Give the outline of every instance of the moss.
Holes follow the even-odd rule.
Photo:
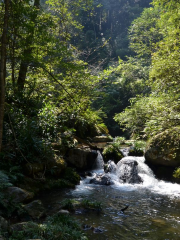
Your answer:
[[[123,155],[117,146],[112,144],[113,145],[107,145],[109,146],[105,147],[102,154],[103,154],[104,161],[107,162],[108,160],[112,160],[116,163],[123,158]]]
[[[102,211],[102,203],[97,201],[91,201],[87,199],[83,199],[81,203],[79,204],[86,209],[91,209],[95,210],[99,212]]]
[[[167,129],[159,134],[155,135],[153,138],[149,139],[148,143],[146,147],[147,148],[153,145],[154,147],[154,145],[161,148],[162,152],[165,148],[175,150],[179,150],[180,148],[180,127],[173,127],[175,128]]]
[[[127,155],[132,156],[143,156],[144,155],[144,151],[141,149],[140,149],[133,147],[133,148],[129,150],[129,154]]]
[[[147,161],[152,163],[152,164],[168,166],[175,167],[179,167],[180,165],[180,127],[173,127],[175,128],[168,129],[150,139],[146,147],[145,156],[145,157]]]
[[[62,209],[65,209],[69,211],[74,211],[78,208],[79,210],[79,208],[89,210],[98,211],[96,212],[101,212],[102,210],[102,203],[97,201],[93,201],[88,199],[83,199],[79,201],[79,200],[70,199],[66,199],[61,202],[62,205],[61,206]]]
[[[63,177],[64,179],[70,182],[75,185],[80,183],[81,178],[80,177],[78,173],[73,169],[69,167],[67,167],[64,172]]]

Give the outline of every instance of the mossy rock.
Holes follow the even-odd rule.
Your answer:
[[[60,157],[56,159],[55,160],[52,165],[50,169],[49,168],[51,175],[52,175],[56,177],[58,177],[62,176],[63,173],[67,166],[67,164],[63,158]]]
[[[45,183],[42,178],[42,182],[41,180],[40,182],[41,179],[35,179],[25,176],[23,182],[19,183],[18,186],[18,187],[22,188],[26,188],[26,190],[35,193],[33,194],[37,194],[39,191],[44,189],[44,186]]]
[[[122,153],[117,146],[113,145],[109,145],[105,147],[102,154],[103,154],[104,161],[106,162],[110,160],[112,160],[116,163],[118,162],[124,157]]]
[[[93,142],[113,142],[113,138],[110,136],[97,136],[93,138]]]
[[[67,180],[73,184],[77,185],[78,184],[79,184],[81,179],[80,176],[73,168],[67,167],[64,172],[63,177],[66,181]]]
[[[79,170],[88,170],[93,168],[95,161],[96,163],[97,156],[98,154],[96,150],[92,150],[89,148],[72,148],[71,150],[70,148],[66,155],[66,160],[69,165]]]
[[[155,165],[159,165],[172,167],[176,167],[180,166],[180,128],[178,127],[173,127],[175,128],[165,130],[165,131],[157,135],[151,139],[150,140],[146,148],[145,153],[145,158],[147,162],[148,163]]]
[[[34,193],[32,192],[26,191],[28,190],[20,189],[22,188],[11,186],[13,187],[8,187],[6,190],[7,200],[8,198],[10,202],[15,203],[22,203],[32,200],[34,196]]]
[[[144,151],[142,149],[138,149],[134,147],[133,147],[131,148],[130,148],[128,156],[143,156],[144,155]]]

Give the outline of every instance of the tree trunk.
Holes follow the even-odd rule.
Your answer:
[[[18,79],[17,83],[19,92],[20,90],[21,92],[24,88],[26,77],[27,72],[29,63],[29,60],[25,59],[27,60],[22,60],[20,66]],[[31,50],[29,49],[26,50],[25,49],[23,55],[26,56],[26,55],[31,53]]]
[[[4,0],[5,8],[4,19],[2,35],[1,40],[1,52],[0,77],[0,153],[2,149],[3,126],[4,113],[5,101],[5,89],[6,71],[6,51],[7,37],[8,27],[9,9],[9,0]]]
[[[26,44],[27,48],[24,51],[23,56],[23,60],[22,60],[20,65],[19,74],[17,82],[18,90],[21,92],[24,88],[27,73],[29,64],[30,64],[30,61],[32,50],[31,46],[30,46],[33,40],[34,30],[33,30],[28,38],[27,37]],[[38,10],[40,7],[40,0],[35,0],[34,3],[34,8],[35,6]],[[30,19],[35,22],[37,15]]]

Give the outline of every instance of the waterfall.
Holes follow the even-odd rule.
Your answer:
[[[119,181],[120,180],[116,178],[114,186],[116,188],[127,188],[128,192],[130,190],[139,190],[146,189],[151,191],[152,192],[165,195],[176,196],[180,197],[180,185],[176,183],[167,182],[165,181],[156,179],[154,173],[153,175],[153,171],[149,168],[145,162],[145,158],[143,157],[136,157],[128,156],[121,159],[120,162],[126,160],[132,160],[137,162],[138,163],[137,167],[138,171],[138,174],[141,178],[143,182],[139,184],[133,184],[135,185],[125,183],[125,184],[120,183]],[[118,162],[117,167],[119,164]],[[118,168],[117,171],[118,173]]]
[[[97,151],[98,154],[94,165],[93,168],[94,169],[103,169],[104,163],[103,157],[102,156],[100,152],[101,151]]]
[[[140,239],[179,239],[180,233],[179,227],[180,223],[179,210],[180,212],[180,185],[167,182],[156,179],[151,169],[146,165],[144,157],[139,157],[127,156],[123,158],[116,164],[113,161],[109,160],[105,169],[109,171],[104,172],[103,164],[104,164],[100,151],[98,154],[92,175],[82,179],[79,185],[68,193],[69,197],[76,199],[89,199],[102,203],[104,207],[102,214],[99,214],[87,211],[87,213],[83,213],[83,217],[78,215],[83,222],[89,226],[98,227],[105,231],[100,234],[95,234],[91,231],[87,232],[90,236],[89,239],[99,240],[108,239],[116,240],[117,239],[122,239],[126,240],[133,239],[139,240]],[[129,177],[128,173],[131,172],[131,166],[136,170],[131,173],[140,177],[141,181],[138,183],[122,181],[125,179],[120,179],[119,176]],[[107,178],[106,184],[101,184],[100,178],[102,177],[102,179]],[[120,173],[121,171],[126,173],[124,175]],[[107,181],[111,182],[113,184],[107,184]],[[127,208],[125,212],[121,210]],[[95,179],[100,181],[91,181]]]
[[[110,186],[110,187],[119,191],[136,191],[140,192],[149,191],[156,194],[167,195],[171,197],[180,197],[180,185],[176,183],[167,182],[162,180],[158,180],[153,173],[153,171],[149,168],[145,162],[145,158],[143,157],[127,156],[121,159],[116,165],[113,161],[109,161],[109,163],[113,165],[109,167],[111,168],[109,169],[115,169],[114,166],[116,166],[118,170],[106,173],[104,171],[104,163],[103,158],[100,152],[98,150],[98,155],[92,171],[92,177],[88,177],[82,180],[80,185],[77,186],[75,191],[74,192],[75,194],[79,193],[86,192],[86,194],[90,194],[91,190],[95,188],[95,189],[101,187],[95,184],[90,184],[91,179],[98,177],[99,175],[103,176],[106,175],[106,176],[111,178],[113,185]],[[122,179],[119,178],[119,168],[120,162],[125,162],[126,160],[135,161],[136,163],[134,164],[136,168],[135,173],[136,174],[140,177],[140,181],[136,183],[131,184],[133,183],[131,181],[127,182]],[[129,166],[128,165],[125,169],[129,171]]]

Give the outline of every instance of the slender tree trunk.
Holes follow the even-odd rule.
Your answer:
[[[32,48],[30,46],[33,40],[34,30],[33,31],[29,37],[27,39],[26,44],[27,48],[24,51],[23,56],[23,60],[22,60],[20,65],[19,74],[17,82],[18,90],[21,92],[24,88],[27,73],[29,64],[30,64],[30,57],[32,52]],[[34,3],[34,8],[35,6],[38,10],[40,7],[40,0],[35,0]],[[34,21],[34,23],[37,16],[37,15],[33,17],[32,21]]]
[[[7,37],[8,27],[9,9],[9,0],[4,0],[5,8],[4,18],[3,29],[1,40],[1,49],[0,55],[1,53],[0,71],[0,153],[2,149],[2,145],[3,127],[4,112],[5,102],[5,89],[6,71],[6,51]]]
[[[24,88],[26,77],[27,72],[29,63],[28,59],[24,60],[22,60],[20,66],[18,79],[17,83],[19,92],[20,90],[21,92]],[[26,57],[28,53],[28,56],[31,52],[30,48],[26,50],[25,49],[23,54],[24,56],[25,57]]]

